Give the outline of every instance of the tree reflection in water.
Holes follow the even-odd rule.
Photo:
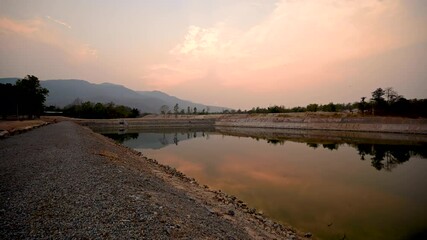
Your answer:
[[[331,151],[336,150],[342,145],[347,145],[356,149],[362,160],[371,159],[371,164],[375,169],[379,170],[391,171],[399,165],[407,161],[412,157],[418,156],[427,160],[427,144],[411,145],[384,144],[357,143],[329,142],[325,143],[313,142],[306,142],[306,145],[311,148],[316,149],[320,147],[331,150]],[[209,138],[209,135],[203,131],[199,132],[188,131],[181,133],[185,138],[178,138],[178,132],[164,133],[159,133],[160,137],[158,141],[164,146],[171,144],[177,145],[181,140],[200,137]],[[123,143],[128,140],[139,138],[139,133],[130,133],[120,132],[113,134],[103,134],[106,136],[113,139],[119,143]],[[281,139],[265,139],[269,144],[276,145],[284,145],[287,140]],[[259,142],[260,139],[256,137],[251,137]]]
[[[427,158],[427,145],[404,145],[382,144],[346,144],[357,149],[359,155],[361,160],[366,160],[366,157],[369,156],[371,160],[371,164],[375,169],[380,170],[390,171],[395,168],[399,165],[407,161],[412,157],[419,156],[423,158]],[[306,142],[307,146],[311,148],[316,149],[321,146],[326,149],[333,150],[338,150],[339,146],[346,143],[324,143]],[[285,140],[267,139],[267,142],[274,145],[283,145],[285,142]]]
[[[426,146],[400,145],[374,144],[358,144],[353,146],[357,148],[358,152],[361,157],[361,160],[365,160],[365,156],[368,155],[372,156],[371,159],[371,165],[378,170],[383,170],[390,171],[399,165],[407,161],[414,156],[420,156],[426,159],[427,153]]]
[[[110,133],[106,134],[102,134],[105,136],[112,139],[121,144],[128,140],[133,139],[137,139],[139,135],[139,133]]]

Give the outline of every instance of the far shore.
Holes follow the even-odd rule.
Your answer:
[[[198,115],[163,115],[159,114],[155,115],[148,115],[140,118],[118,119],[73,119],[61,117],[44,117],[48,121],[65,119],[73,121],[82,125],[94,128],[108,127],[115,128],[145,128],[168,127],[221,127],[244,128],[283,129],[315,130],[362,132],[393,133],[416,134],[427,135],[427,119],[423,118],[384,117],[370,116],[364,116],[348,113],[328,113],[319,112],[315,113],[298,113],[276,114],[220,114]]]
[[[423,118],[384,117],[368,116],[362,116],[357,114],[345,113],[328,113],[318,112],[316,113],[298,113],[276,114],[220,114],[198,115],[170,115],[153,114],[138,118],[100,119],[86,119],[72,118],[61,116],[43,116],[39,119],[14,121],[4,120],[0,120],[0,138],[26,131],[30,129],[54,122],[66,121],[70,121],[96,129],[108,128],[125,129],[144,129],[167,128],[195,128],[206,127],[228,131],[244,135],[248,132],[281,132],[295,130],[324,131],[335,132],[353,132],[353,136],[364,133],[383,133],[406,134],[427,135],[427,119]]]

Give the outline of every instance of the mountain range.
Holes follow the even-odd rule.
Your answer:
[[[111,102],[119,105],[123,105],[138,109],[142,112],[147,113],[159,113],[162,106],[166,104],[172,112],[175,104],[178,104],[180,109],[184,109],[187,113],[187,109],[189,106],[192,112],[195,107],[199,111],[209,108],[209,112],[221,112],[226,109],[228,110],[231,108],[206,105],[185,100],[172,96],[160,91],[135,91],[120,85],[109,83],[95,84],[84,80],[68,79],[66,80],[44,80],[40,81],[41,86],[49,90],[49,94],[45,103],[46,106],[52,106],[63,107],[72,103],[77,99],[81,101],[86,101],[106,103]],[[18,78],[0,78],[0,83],[9,83],[14,84]]]

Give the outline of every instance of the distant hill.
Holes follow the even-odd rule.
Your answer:
[[[230,109],[225,107],[211,106],[192,102],[187,100],[183,100],[159,91],[134,91],[123,86],[109,83],[96,84],[83,80],[69,79],[71,80],[45,80],[40,81],[41,85],[49,90],[49,95],[47,98],[45,105],[52,105],[60,107],[63,107],[70,104],[78,98],[82,101],[100,102],[104,103],[111,102],[118,104],[140,109],[142,112],[155,113],[159,113],[161,105],[167,105],[172,112],[175,104],[178,103],[180,109],[187,111],[187,107],[191,108],[192,111],[195,106],[200,111],[209,107],[209,112],[221,112],[225,109]],[[0,78],[0,83],[10,83],[14,84],[18,78]]]

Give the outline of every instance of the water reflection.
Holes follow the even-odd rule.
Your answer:
[[[139,135],[139,133],[104,133],[103,135],[115,140],[116,141],[119,143],[123,143],[128,140],[133,139],[137,139]]]
[[[174,130],[155,133],[151,132],[140,132],[137,138],[129,138],[122,144],[136,149],[164,164],[172,166],[190,176],[195,178],[201,183],[237,196],[276,220],[289,224],[303,230],[312,232],[320,239],[358,239],[427,239],[427,180],[426,141],[411,136],[407,138],[391,135],[383,136],[371,135],[360,138],[340,134],[322,136],[322,133],[295,132],[259,134],[230,133],[234,136],[228,135],[224,132]]]
[[[324,143],[306,142],[306,146],[315,149],[322,147],[331,151],[338,150],[340,146],[347,145],[356,148],[361,160],[371,159],[371,166],[380,171],[380,170],[391,171],[399,165],[407,161],[412,157],[418,156],[422,158],[427,158],[427,144],[421,143],[417,145],[378,144],[354,143]],[[199,137],[209,139],[209,134],[212,133],[211,130],[196,130],[180,129],[182,130],[173,129],[167,130],[163,129],[162,132],[140,132],[132,132],[102,133],[107,137],[111,138],[120,143],[126,142],[127,146],[140,150],[145,149],[159,149],[167,146],[171,144],[178,145],[180,141],[188,140]],[[264,140],[273,145],[284,145],[287,140],[279,139],[271,139],[265,138]],[[259,141],[259,137],[254,138]]]
[[[108,132],[108,129],[104,129],[101,133],[106,136],[120,143],[125,143],[126,146],[140,150],[147,149],[159,149],[167,146],[172,144],[177,146],[181,141],[185,141],[190,140],[196,138],[204,138],[209,139],[210,129],[160,129],[153,133],[152,130],[144,130],[146,131],[139,130],[139,132]]]
[[[378,170],[383,170],[390,171],[394,168],[403,163],[407,161],[412,157],[419,156],[423,158],[427,158],[427,144],[413,145],[401,145],[379,144],[351,144],[349,145],[357,149],[359,155],[361,160],[366,160],[368,157],[371,161],[371,166]],[[344,144],[332,143],[327,144],[321,144],[322,147],[326,149],[333,150],[338,150],[339,146]],[[318,148],[320,144],[316,143],[305,143],[310,147],[314,149]]]

